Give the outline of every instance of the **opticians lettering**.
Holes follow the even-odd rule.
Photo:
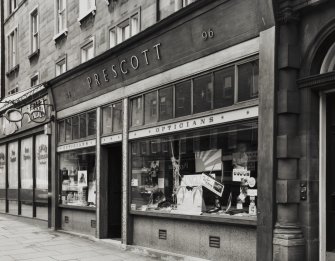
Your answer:
[[[87,79],[88,87],[91,88],[94,86],[101,86],[105,82],[109,82],[112,78],[117,79],[119,76],[118,69],[123,75],[127,75],[131,70],[135,71],[139,69],[143,65],[148,66],[152,59],[161,60],[160,49],[161,43],[157,43],[150,49],[146,49],[141,52],[141,56],[133,55],[130,57],[122,59],[118,65],[112,64],[109,68],[105,68],[99,73],[94,73],[93,76],[88,76]],[[151,59],[149,54],[153,52],[155,54],[151,55]]]

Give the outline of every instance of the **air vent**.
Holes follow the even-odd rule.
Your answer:
[[[167,238],[167,230],[161,230],[160,228],[159,233],[159,239],[166,240]]]
[[[91,228],[96,228],[96,220],[91,220]]]
[[[220,248],[220,237],[210,236],[209,237],[209,247],[216,248]]]
[[[69,223],[69,217],[67,216],[64,217],[64,222],[67,223]]]

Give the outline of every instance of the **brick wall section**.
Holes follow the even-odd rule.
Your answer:
[[[55,64],[57,60],[65,55],[67,56],[67,70],[74,68],[80,64],[80,45],[93,35],[95,44],[95,57],[108,49],[109,43],[108,28],[120,22],[128,17],[137,10],[141,9],[141,31],[156,23],[156,0],[149,0],[130,1],[126,0],[111,2],[108,7],[105,1],[96,0],[96,12],[95,16],[90,16],[80,25],[77,19],[79,11],[78,1],[67,1],[67,21],[68,35],[56,43],[53,39],[55,32],[55,1],[31,0],[21,0],[18,9],[8,18],[8,1],[5,1],[5,23],[4,27],[5,37],[5,58],[7,62],[8,49],[7,36],[14,27],[18,26],[18,51],[19,71],[6,78],[5,83],[5,92],[13,88],[18,85],[20,91],[30,87],[30,77],[38,71],[40,83],[51,79],[55,77]],[[40,52],[39,56],[29,60],[28,57],[31,53],[30,48],[30,12],[38,5],[39,19]],[[8,71],[6,61],[6,72]]]

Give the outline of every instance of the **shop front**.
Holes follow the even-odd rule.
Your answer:
[[[50,104],[44,88],[41,86],[30,89],[23,93],[11,96],[3,100],[1,123],[0,166],[0,176],[1,180],[0,185],[1,197],[0,204],[1,213],[24,217],[32,219],[40,223],[44,223],[49,226],[51,209],[49,197],[50,163],[50,140],[49,136],[50,132],[50,117],[52,113],[52,107]]]
[[[70,231],[120,240],[126,247],[145,248],[216,260],[261,260],[263,255],[271,255],[273,222],[272,218],[273,192],[272,137],[273,72],[273,45],[261,50],[265,43],[274,40],[274,29],[269,29],[261,34],[257,21],[258,11],[245,0],[233,2],[217,1],[206,5],[201,1],[190,9],[175,14],[100,56],[50,81],[49,86],[54,100],[57,113],[58,144],[57,149],[58,159],[55,174],[58,185],[58,228]],[[230,23],[235,16],[230,15],[241,11],[250,18],[247,22]],[[263,242],[262,247],[269,246],[268,252],[257,250],[259,240]],[[229,20],[231,27],[221,26]]]

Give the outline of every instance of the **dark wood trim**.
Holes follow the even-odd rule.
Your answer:
[[[36,193],[36,159],[37,161],[36,154],[36,143],[35,145],[36,140],[36,136],[34,135],[32,138],[32,169],[33,187],[33,217],[36,217],[36,203],[35,205],[36,196],[35,191]]]
[[[18,192],[18,215],[20,215],[22,214],[21,207],[21,176],[21,140],[18,140],[18,151],[17,155],[18,161]]]
[[[57,206],[60,208],[67,209],[80,210],[85,211],[96,212],[96,208],[94,207],[82,206],[66,205],[61,204]]]
[[[9,211],[8,195],[9,186],[8,177],[8,158],[9,160],[8,151],[8,144],[5,144],[6,148],[6,213],[10,212]]]
[[[10,135],[12,136],[6,136],[1,138],[0,137],[1,141],[0,145],[3,144],[17,140],[18,140],[25,137],[32,136],[36,134],[39,134],[44,132],[44,124],[41,126],[39,126],[34,128],[30,128],[28,129],[23,131],[16,134]]]
[[[177,220],[184,220],[200,222],[212,223],[216,223],[232,225],[239,225],[256,227],[257,225],[257,217],[244,217],[222,216],[217,216],[209,214],[197,215],[188,215],[180,214],[166,213],[151,211],[138,211],[132,210],[131,209],[130,214],[136,216],[142,216],[163,218]]]
[[[302,78],[297,81],[299,88],[311,88],[315,90],[324,90],[329,88],[334,88],[335,78],[335,71],[332,72],[316,75],[311,76],[303,78]]]
[[[5,76],[4,78],[5,72],[5,44],[4,25],[4,1],[0,1],[0,46],[4,47],[0,49],[0,99],[3,99],[5,96],[5,89],[6,91],[5,84]]]

